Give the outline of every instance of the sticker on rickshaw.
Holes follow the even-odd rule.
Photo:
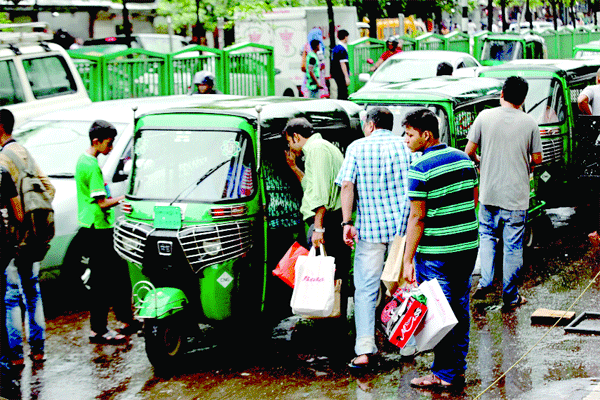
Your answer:
[[[231,157],[237,156],[241,151],[241,147],[239,142],[233,139],[232,139],[222,143],[221,148],[221,149],[223,156],[228,158]]]

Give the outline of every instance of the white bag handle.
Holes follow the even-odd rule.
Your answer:
[[[312,245],[309,251],[308,257],[317,257],[316,252],[316,248],[313,246]],[[323,244],[320,244],[319,249],[320,253],[319,256],[326,257],[327,255]]]

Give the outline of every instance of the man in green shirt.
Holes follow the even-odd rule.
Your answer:
[[[344,158],[340,150],[330,142],[322,138],[321,134],[314,132],[313,127],[306,118],[294,118],[288,122],[282,134],[287,141],[289,148],[286,152],[286,157],[288,164],[301,183],[303,195],[300,211],[304,220],[309,226],[307,241],[315,247],[325,244],[327,255],[335,257],[336,263],[336,279],[343,279],[341,298],[341,314],[345,316],[347,272],[350,268],[350,249],[342,240],[342,233],[341,190],[339,186],[334,183],[343,162]],[[304,159],[305,170],[303,171],[296,165],[296,159],[304,153]]]
[[[113,242],[114,208],[125,196],[112,198],[103,177],[97,158],[100,154],[108,155],[112,149],[117,132],[113,125],[105,121],[99,120],[93,123],[89,133],[91,145],[80,157],[77,163],[75,175],[77,192],[79,233],[83,243],[88,244],[87,254],[90,258],[89,266],[91,273],[91,292],[92,304],[90,314],[91,329],[90,342],[97,343],[117,343],[126,340],[126,335],[137,332],[141,324],[133,319],[131,307],[131,284],[126,263],[115,252]],[[108,311],[113,304],[116,318],[125,324],[118,332],[109,329],[107,325]]]

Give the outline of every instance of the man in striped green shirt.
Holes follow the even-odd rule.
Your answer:
[[[408,114],[404,121],[407,145],[413,152],[422,151],[423,155],[412,163],[409,173],[409,196],[411,204],[404,257],[404,277],[409,281],[422,282],[437,279],[458,321],[457,325],[434,348],[434,361],[431,368],[433,374],[411,380],[411,386],[423,388],[449,388],[463,384],[469,341],[469,298],[471,279],[478,248],[478,226],[475,211],[477,195],[477,174],[472,161],[465,153],[440,143],[438,118],[430,110],[421,109]]]

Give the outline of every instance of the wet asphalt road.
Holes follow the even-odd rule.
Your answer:
[[[599,269],[600,252],[591,246],[587,238],[589,220],[570,209],[549,210],[554,227],[543,233],[544,239],[540,245],[526,254],[522,294],[529,299],[529,303],[509,313],[500,309],[500,289],[485,300],[472,302],[471,344],[464,391],[450,393],[430,392],[411,388],[408,381],[427,372],[433,358],[431,353],[403,359],[395,348],[381,339],[381,364],[376,372],[353,376],[345,365],[352,356],[352,343],[331,338],[329,327],[323,324],[293,326],[294,319],[281,324],[276,336],[257,342],[245,342],[244,331],[253,327],[239,327],[240,335],[234,335],[214,350],[190,353],[179,368],[166,373],[155,371],[146,357],[143,336],[134,336],[127,345],[94,345],[89,343],[89,313],[76,309],[77,299],[73,299],[68,311],[54,302],[56,288],[46,285],[42,288],[47,310],[47,359],[43,365],[32,365],[28,359],[20,377],[22,399],[291,399],[544,399],[581,399],[600,382],[599,336],[564,333],[564,329],[531,324],[530,316],[538,308],[565,310],[575,301],[572,311],[579,315],[583,311],[600,311],[600,283],[594,282],[585,293],[581,294]],[[507,371],[506,376],[498,382],[493,382]],[[479,277],[474,276],[473,288]]]

